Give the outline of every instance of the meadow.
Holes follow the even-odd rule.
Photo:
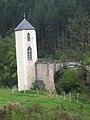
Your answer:
[[[66,100],[64,100],[63,96],[57,96],[53,94],[52,95],[47,92],[39,92],[39,93],[33,90],[34,91],[19,92],[15,91],[17,92],[12,93],[12,90],[7,88],[1,88],[0,91],[0,120],[90,120],[90,103],[77,102],[73,100],[64,99]]]

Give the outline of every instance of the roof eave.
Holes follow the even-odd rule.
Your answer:
[[[35,30],[35,28],[31,29],[30,28],[28,29],[29,28],[21,29],[16,29],[15,27],[14,31],[18,31],[25,30]]]

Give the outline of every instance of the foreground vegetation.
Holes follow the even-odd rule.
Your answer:
[[[70,100],[64,100],[63,97],[59,96],[51,95],[48,93],[44,92],[36,93],[36,91],[18,92],[12,93],[12,90],[10,89],[5,89],[1,88],[0,91],[0,120],[37,120],[35,119],[40,120],[90,120],[90,104],[87,104]]]

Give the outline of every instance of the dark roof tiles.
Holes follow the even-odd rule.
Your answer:
[[[24,18],[20,24],[15,28],[15,31],[22,30],[35,30],[35,28]]]

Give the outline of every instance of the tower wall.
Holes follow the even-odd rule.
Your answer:
[[[18,81],[18,89],[19,91],[24,90],[29,90],[32,85],[32,83],[35,79],[35,63],[37,60],[37,53],[36,38],[36,34],[35,30],[21,30],[19,31],[15,31],[16,45],[16,51],[17,65]],[[28,47],[31,47],[32,49],[32,59],[30,60],[27,59],[27,51]],[[30,33],[30,41],[27,40],[27,34]]]

